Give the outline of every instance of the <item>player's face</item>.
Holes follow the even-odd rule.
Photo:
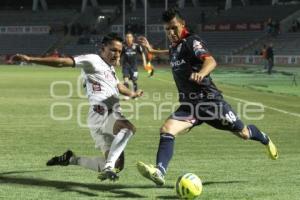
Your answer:
[[[130,45],[133,43],[134,38],[132,34],[127,34],[125,38],[127,44]]]
[[[121,54],[122,50],[122,43],[118,41],[112,41],[111,43],[103,47],[103,48],[101,52],[101,56],[105,61],[106,62],[111,65],[115,66],[119,64]]]
[[[180,37],[185,25],[183,21],[174,17],[173,19],[164,25],[167,36],[171,43],[175,43],[179,42],[181,38]]]

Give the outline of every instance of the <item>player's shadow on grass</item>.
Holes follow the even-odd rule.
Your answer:
[[[99,192],[110,192],[113,194],[112,198],[146,198],[146,196],[127,191],[123,189],[152,189],[156,187],[152,185],[135,185],[113,184],[103,184],[99,182],[99,184],[83,183],[63,181],[49,180],[39,178],[25,177],[17,176],[14,174],[19,174],[31,172],[46,171],[49,170],[38,170],[36,171],[15,171],[0,173],[0,183],[8,184],[25,185],[49,188],[49,187],[54,188],[62,192],[76,192],[79,194],[87,196],[98,196],[98,194],[89,191],[83,190],[86,189]]]
[[[203,182],[203,184],[204,186],[216,184],[231,184],[245,182],[247,181],[206,181],[208,182]],[[178,197],[174,195],[168,195],[164,196],[157,196],[157,199],[178,199]]]

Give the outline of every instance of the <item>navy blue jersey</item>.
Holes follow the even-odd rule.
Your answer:
[[[135,43],[134,43],[130,46],[129,46],[126,44],[123,45],[123,48],[121,58],[121,63],[123,67],[136,67],[137,63],[137,54],[141,54],[143,51],[142,47],[139,45]]]
[[[200,84],[193,81],[189,80],[191,73],[200,71],[202,67],[203,63],[203,58],[210,55],[205,43],[201,39],[198,35],[186,35],[188,36],[181,40],[178,44],[170,46],[169,51],[170,58],[170,62],[172,69],[173,75],[179,94],[179,102],[186,102],[195,103],[200,101],[204,101],[208,99],[217,99],[222,98],[221,92],[217,88],[209,75],[204,78]]]

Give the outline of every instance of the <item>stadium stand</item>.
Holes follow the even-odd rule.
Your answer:
[[[243,51],[239,52],[239,54],[246,55],[252,55],[256,52],[260,52],[261,48],[262,48],[263,44],[267,44],[267,45],[271,43],[273,44],[275,54],[280,55],[300,55],[300,48],[299,50],[300,42],[300,32],[295,32],[297,33],[282,33],[278,35],[279,36],[273,38],[268,37],[255,44],[255,45],[250,48],[248,48]]]
[[[216,12],[216,7],[184,7],[186,8],[180,10],[182,14],[189,22],[189,23],[196,24],[200,23],[201,17],[201,12],[205,12],[206,16],[209,17],[215,16]],[[161,24],[162,22],[161,18],[161,14],[164,10],[163,6],[160,8],[148,8],[148,24]],[[144,23],[144,10],[143,8],[139,8],[134,11],[133,11],[126,13],[126,21],[134,21]],[[116,24],[121,24],[122,22],[122,16],[120,16],[116,22]]]
[[[38,25],[47,25],[60,24],[64,24],[68,23],[72,20],[75,15],[75,18],[78,14],[75,10],[65,9],[55,9],[57,10],[52,10],[36,12],[32,12],[31,10],[13,11],[9,10],[4,10],[0,12],[0,22],[1,26],[11,26]]]
[[[102,36],[100,35],[89,35],[85,38],[81,38],[73,37],[68,44],[64,45],[63,47],[59,48],[59,52],[63,55],[75,55],[91,53],[96,53],[98,49],[98,45],[99,45],[102,39]]]
[[[226,54],[227,55],[233,54],[233,51],[245,44],[257,39],[258,38],[264,35],[264,33],[260,31],[250,31],[252,32],[246,31],[248,32],[203,32],[199,34],[201,35],[205,42],[207,42],[209,46],[208,47],[213,54],[222,55]]]
[[[78,16],[78,11],[71,9],[57,9],[53,10],[34,12],[30,10],[4,10],[0,12],[0,27],[23,26],[45,26],[50,28],[49,34],[45,33],[38,34],[38,33],[31,34],[29,33],[23,34],[19,33],[13,34],[0,34],[0,42],[1,44],[0,55],[5,55],[9,54],[22,53],[33,55],[41,55],[45,54],[52,45],[58,42],[59,39],[62,38],[63,28],[65,25],[69,23]]]
[[[221,13],[216,17],[215,17],[208,19],[208,23],[230,23],[251,22],[262,22],[266,21],[269,17],[271,17],[275,20],[280,20],[295,12],[300,9],[300,5],[278,5],[274,6],[258,6],[238,7],[234,7],[230,9],[219,12]],[[252,14],[255,13],[255,15]]]
[[[122,25],[122,8],[116,5],[120,2],[116,0],[106,1],[99,3],[99,8],[92,8],[89,5],[84,13],[80,13],[80,9],[81,1],[75,0],[71,7],[55,9],[51,10],[51,8],[60,5],[59,0],[49,1],[49,10],[33,12],[28,9],[29,3],[26,10],[1,10],[0,15],[0,26],[35,26],[39,25],[46,26],[50,26],[54,30],[59,30],[53,34],[35,35],[12,35],[0,34],[0,41],[2,45],[0,54],[10,54],[18,52],[30,54],[43,54],[56,48],[63,54],[72,55],[95,52],[96,46],[102,35],[110,31],[112,25]],[[187,2],[185,8],[180,10],[195,32],[199,32],[203,39],[207,42],[212,53],[216,55],[247,54],[252,54],[260,47],[262,43],[270,42],[264,31],[226,31],[200,32],[200,28],[199,24],[203,23],[203,18],[202,13],[205,13],[205,23],[236,23],[257,22],[264,23],[270,16],[274,20],[281,20],[300,9],[300,5],[282,5],[272,6],[266,5],[267,1],[256,1],[255,5],[251,4],[247,7],[242,7],[233,3],[234,7],[228,10],[220,10],[220,5],[218,0],[204,1],[199,2],[200,7],[192,7],[191,2]],[[298,33],[283,33],[273,40],[275,51],[278,49],[285,54],[298,54],[297,48],[299,35]],[[128,3],[126,11],[126,30],[130,30],[138,25],[137,31],[131,30],[137,34],[144,34],[144,12],[143,5],[139,4],[136,10],[133,10]],[[161,14],[164,9],[164,1],[154,0],[149,2],[148,13],[148,25],[161,25]],[[166,38],[163,31],[148,31],[148,37],[152,44],[157,48],[166,48]],[[77,30],[80,26],[83,30],[72,34],[72,27]],[[65,25],[68,30],[63,34]],[[221,5],[223,9],[225,5]],[[253,15],[254,10],[256,14]]]
[[[41,55],[45,54],[50,46],[58,40],[58,37],[54,35],[40,34],[42,35],[34,34],[33,35],[27,34],[26,35],[16,34],[4,35],[0,34],[0,42],[1,46],[0,51],[0,55],[4,55],[11,54],[20,53],[32,55]]]

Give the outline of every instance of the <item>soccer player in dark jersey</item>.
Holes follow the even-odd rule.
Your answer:
[[[128,89],[129,87],[129,80],[131,80],[133,84],[133,87],[134,91],[137,91],[138,87],[137,81],[138,77],[137,60],[137,54],[141,54],[143,62],[143,66],[146,66],[146,61],[142,46],[136,43],[134,43],[134,38],[133,34],[129,32],[128,34],[127,32],[125,39],[125,43],[123,47],[121,58],[122,70],[124,80],[124,84]]]
[[[166,175],[168,164],[172,157],[175,138],[179,133],[190,129],[195,126],[205,123],[215,128],[229,131],[243,139],[248,140],[248,139],[257,141],[263,144],[267,149],[269,156],[274,160],[278,158],[278,153],[275,146],[267,135],[261,131],[254,125],[246,125],[241,121],[228,103],[224,100],[221,92],[212,81],[210,74],[217,65],[215,60],[208,50],[206,45],[197,34],[192,34],[186,29],[185,22],[179,12],[174,9],[169,9],[163,13],[162,17],[167,36],[171,44],[169,50],[158,50],[152,49],[146,38],[142,37],[139,40],[141,44],[151,52],[155,54],[169,54],[170,62],[174,80],[178,89],[180,106],[164,123],[160,130],[160,140],[156,160],[156,166],[149,165],[142,162],[137,163],[138,170],[143,176],[151,180],[158,185],[162,186],[165,182],[164,177]]]

